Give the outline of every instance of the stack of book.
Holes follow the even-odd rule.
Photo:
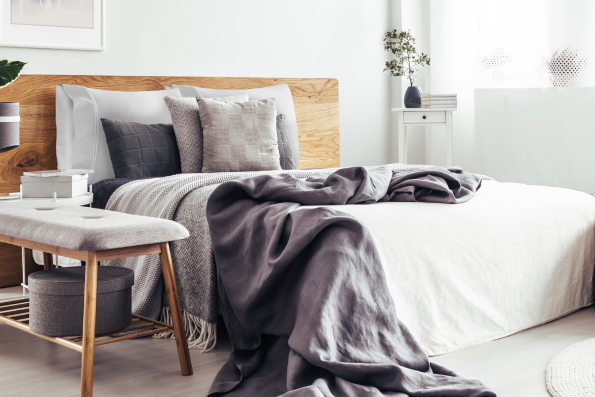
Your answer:
[[[457,108],[457,94],[423,94],[422,92],[421,96],[422,104],[421,108]]]
[[[93,172],[93,170],[88,170],[69,169],[65,170],[37,171],[29,172],[24,172],[21,178],[23,198],[53,198],[55,193],[57,198],[71,198],[80,196],[87,193],[88,174]]]

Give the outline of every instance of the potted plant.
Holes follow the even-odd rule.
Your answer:
[[[569,48],[571,47],[567,47],[564,49],[555,51],[546,62],[547,69],[550,75],[550,80],[554,87],[573,87],[575,79],[586,65],[587,61],[588,60],[579,58],[578,52]]]
[[[405,92],[404,102],[406,108],[421,108],[421,89],[413,85],[416,75],[420,68],[430,64],[430,58],[424,53],[418,54],[414,46],[415,40],[410,31],[397,31],[396,29],[386,33],[384,40],[384,49],[394,55],[394,59],[386,62],[384,71],[388,72],[393,76],[405,76],[409,79],[410,85]]]
[[[482,59],[482,63],[486,69],[490,71],[492,79],[496,82],[503,82],[509,80],[511,76],[506,69],[506,64],[513,58],[507,52],[498,50],[494,50],[492,53]]]
[[[22,70],[26,63],[27,62],[15,61],[9,61],[5,59],[0,61],[0,89],[10,84],[16,80],[20,75]]]
[[[0,122],[2,125],[0,129],[0,153],[11,150],[19,146],[19,102],[0,102]],[[0,60],[0,88],[5,87],[15,81],[19,76],[26,62],[16,61]]]

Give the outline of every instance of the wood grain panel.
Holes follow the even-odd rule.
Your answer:
[[[26,140],[21,137],[21,145],[17,148],[11,151],[0,154],[0,193],[19,192],[20,178],[25,171],[29,171],[49,169],[55,169],[57,165],[55,150],[56,141],[54,128],[54,137],[38,138]]]
[[[300,150],[300,168],[327,168],[339,166],[339,142],[338,103],[316,103],[310,104],[308,103],[296,108],[296,117],[300,130],[299,134]]]
[[[0,288],[5,287],[19,285],[22,281],[21,252],[21,248],[10,244],[0,243]],[[32,273],[44,269],[33,261],[32,250],[26,249],[26,272],[27,276]]]

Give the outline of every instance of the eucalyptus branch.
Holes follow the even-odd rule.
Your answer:
[[[384,40],[384,49],[393,54],[394,59],[386,62],[384,71],[388,72],[393,76],[407,76],[412,87],[416,76],[415,73],[419,71],[419,66],[423,67],[430,64],[430,59],[425,53],[417,54],[414,44],[415,44],[415,39],[411,34],[410,30],[406,31],[397,31],[396,29],[386,33]]]

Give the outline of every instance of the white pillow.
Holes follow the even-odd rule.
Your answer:
[[[205,98],[222,97],[241,95],[247,92],[250,100],[260,100],[264,99],[275,98],[277,107],[277,115],[284,114],[286,122],[293,154],[296,163],[299,167],[299,145],[297,121],[291,92],[287,84],[283,83],[278,85],[266,87],[243,90],[225,90],[204,88],[180,85],[167,85],[165,89],[179,89],[183,97],[195,97],[197,96]]]
[[[56,150],[59,169],[93,169],[95,172],[89,176],[89,183],[94,183],[104,179],[115,178],[113,167],[111,162],[104,132],[100,119],[105,118],[113,120],[135,122],[146,124],[172,124],[171,115],[163,100],[165,96],[181,97],[180,90],[171,90],[132,92],[106,91],[79,86],[59,84],[56,90],[56,119],[57,131]]]

